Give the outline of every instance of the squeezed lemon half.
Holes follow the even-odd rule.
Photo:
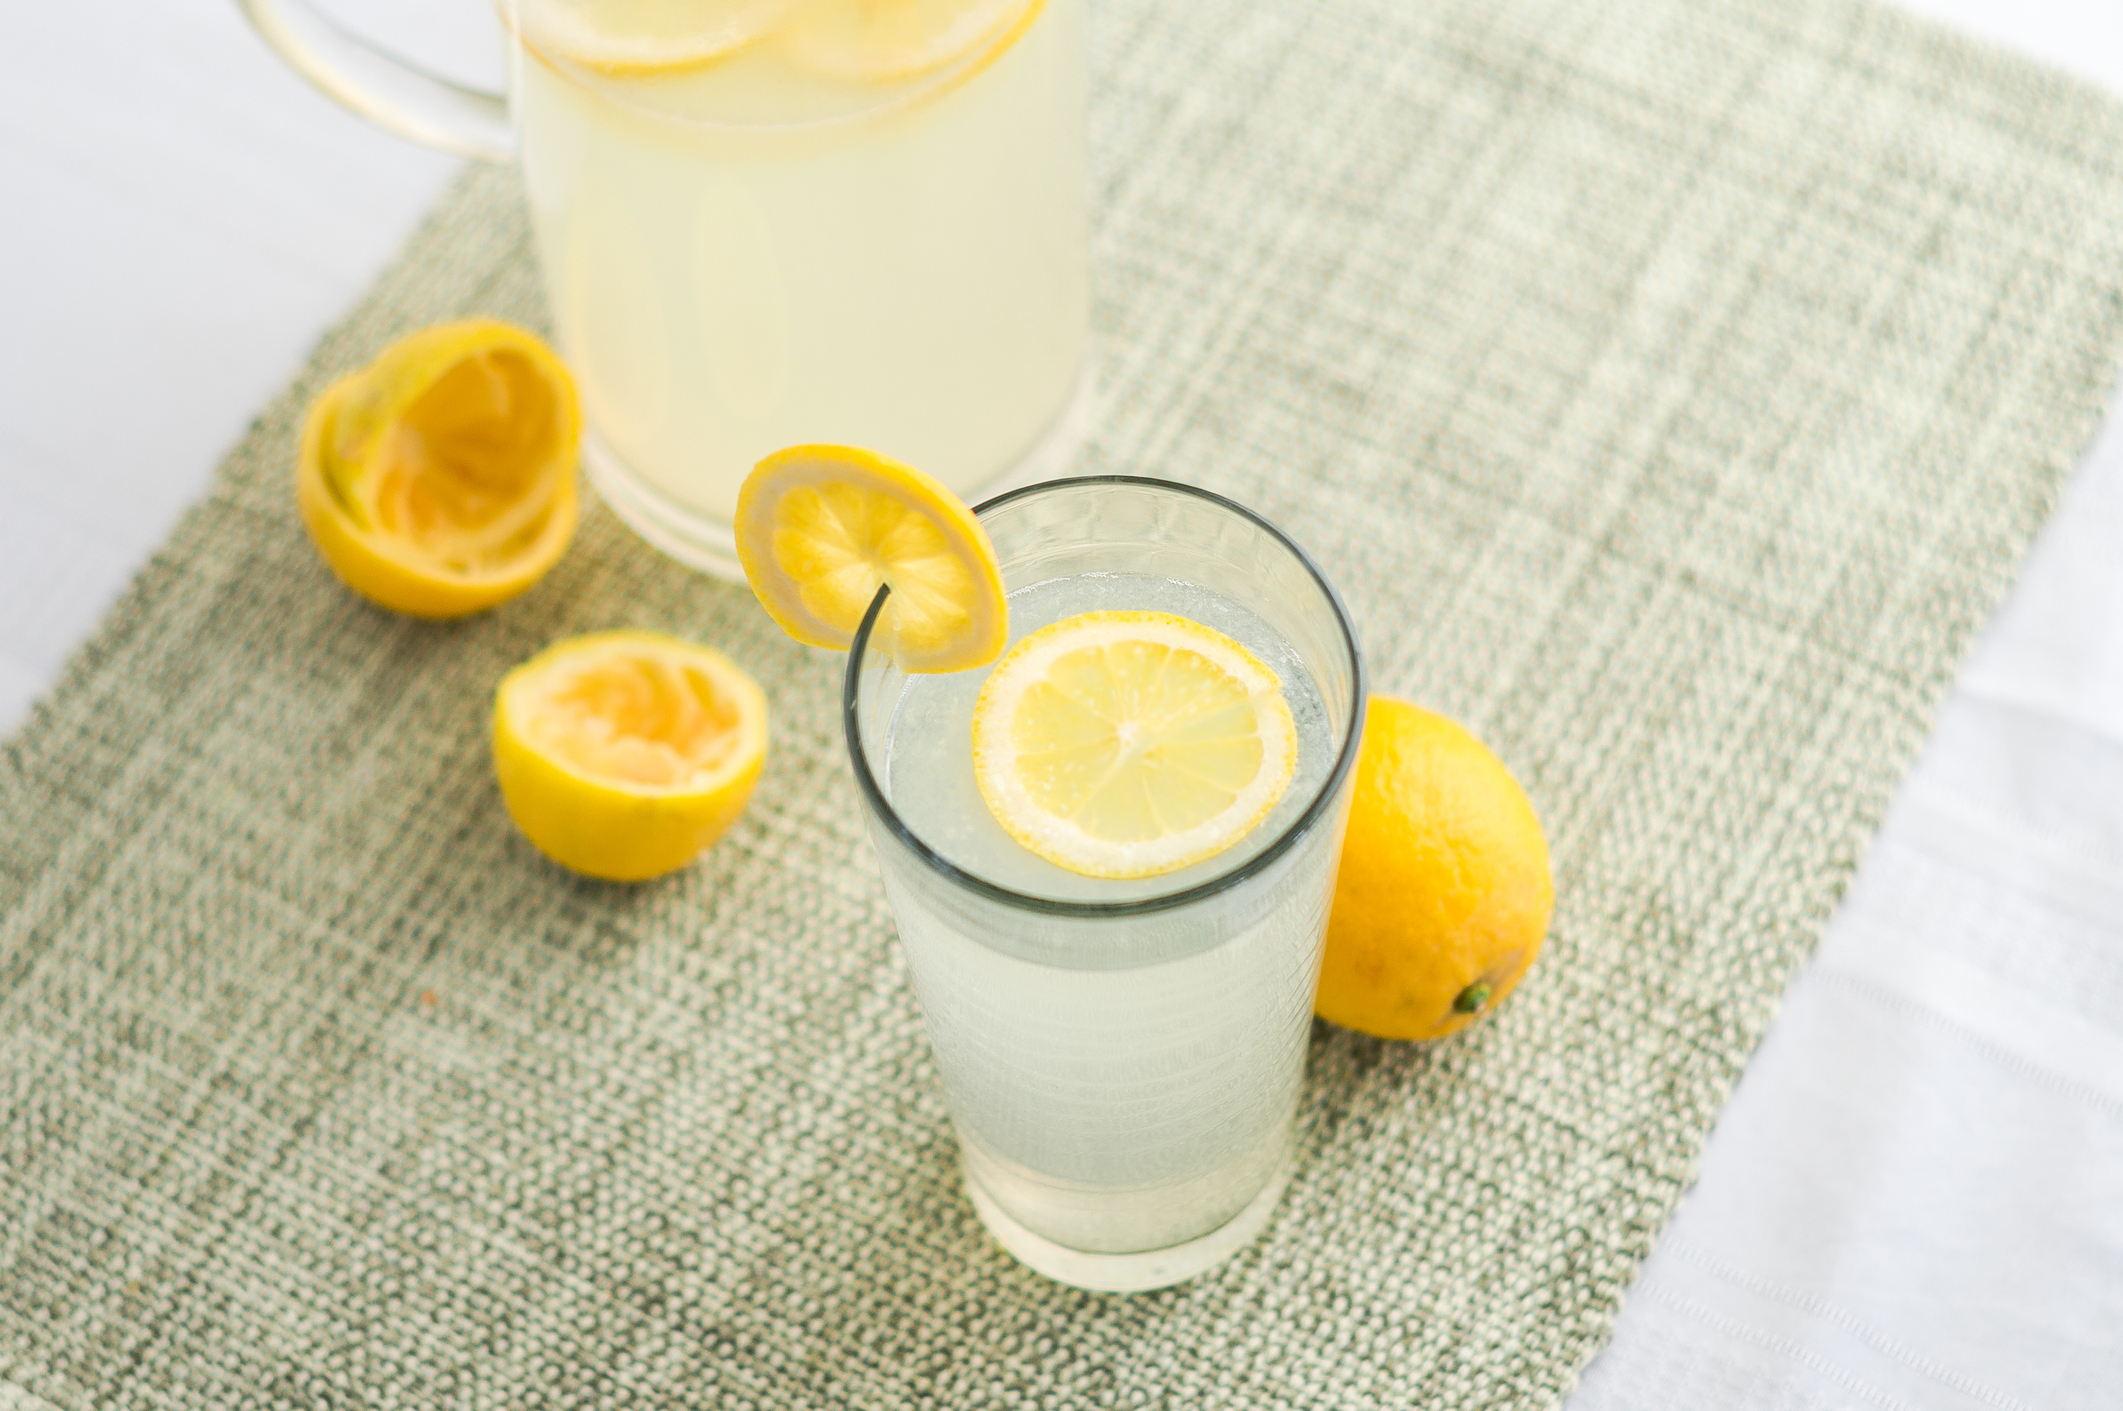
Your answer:
[[[941,483],[908,465],[858,447],[814,445],[789,448],[760,461],[739,491],[734,527],[737,552],[749,582],[766,610],[791,636],[810,645],[846,651],[881,584],[892,588],[873,633],[873,643],[908,673],[953,672],[983,665],[999,655],[1007,640],[1007,605],[993,545],[972,511]]]
[[[418,616],[444,619],[484,609],[519,594],[552,567],[569,543],[578,515],[575,476],[581,421],[573,380],[545,343],[525,330],[489,319],[432,327],[397,341],[366,367],[333,384],[312,403],[305,419],[297,467],[297,499],[303,519],[322,556],[345,584],[384,607]]]
[[[1042,858],[1077,874],[1117,879],[1157,876],[1208,859],[1235,845],[1264,819],[1287,790],[1298,759],[1297,731],[1277,675],[1242,645],[1210,627],[1172,614],[1139,610],[1081,613],[1028,635],[993,669],[975,705],[972,728],[976,781],[995,819],[1015,840]]]
[[[719,652],[661,634],[620,630],[563,640],[508,673],[497,690],[493,742],[497,776],[509,813],[528,838],[552,859],[573,870],[608,880],[637,881],[681,868],[725,833],[745,809],[764,762],[768,741],[766,700],[754,681]]]

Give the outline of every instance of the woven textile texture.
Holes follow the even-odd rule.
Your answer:
[[[1198,480],[1264,510],[1317,555],[1348,596],[1382,689],[1450,711],[1491,741],[1527,784],[1553,837],[1560,900],[1548,953],[1494,1021],[1432,1049],[1315,1033],[1297,1180],[1264,1238],[1213,1274],[1151,1296],[1098,1296],[1043,1282],[990,1244],[956,1183],[954,1146],[836,732],[839,661],[781,637],[742,589],[682,572],[594,509],[560,569],[518,602],[450,626],[393,618],[343,592],[306,544],[290,493],[294,427],[309,395],[407,329],[471,311],[544,322],[514,177],[474,171],[230,456],[219,478],[5,752],[0,778],[0,1404],[94,1407],[1552,1407],[1574,1383],[1691,1172],[1710,1122],[1843,889],[1971,634],[1996,603],[2094,423],[2123,327],[2123,115],[2065,80],[1846,0],[1329,0],[1316,6],[1103,0],[1094,17],[1099,407],[1077,468]],[[500,673],[561,634],[625,624],[720,644],[766,684],[777,734],[753,808],[736,832],[682,876],[632,889],[584,883],[543,862],[511,829],[491,780],[484,723]]]

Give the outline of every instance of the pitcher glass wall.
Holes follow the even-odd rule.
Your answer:
[[[577,377],[588,422],[585,466],[604,499],[645,538],[690,564],[737,576],[730,529],[737,488],[758,458],[792,443],[833,442],[871,446],[921,467],[959,492],[1043,475],[1082,385],[1088,321],[1084,0],[505,0],[511,78],[508,102],[456,88],[379,56],[296,0],[239,0],[264,36],[326,91],[399,131],[466,152],[520,158],[557,344]]]

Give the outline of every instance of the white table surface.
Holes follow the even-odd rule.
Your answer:
[[[1632,1290],[1612,1346],[1590,1368],[1572,1409],[2123,1408],[2123,432],[2110,431],[2081,468],[2011,602],[1987,631],[1847,901],[1712,1135],[1702,1176]],[[457,164],[370,129],[288,75],[243,26],[230,0],[72,0],[14,7],[0,54],[0,349],[0,733],[17,724],[270,395],[436,198]],[[2123,91],[2123,4],[2116,0],[1917,0],[1911,7]],[[492,20],[478,0],[337,0],[336,11],[449,73],[492,80]]]

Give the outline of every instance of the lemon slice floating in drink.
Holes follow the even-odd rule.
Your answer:
[[[993,55],[1007,48],[1037,18],[1044,0],[814,0],[799,10],[780,39],[786,49],[799,62],[817,72],[843,79],[872,83],[887,83],[916,76],[965,57],[984,47]]]
[[[526,44],[549,56],[614,76],[641,76],[696,68],[718,60],[770,34],[800,8],[800,0],[521,0],[516,19]]]
[[[1276,673],[1235,640],[1191,619],[1156,611],[1094,611],[1073,616],[1028,635],[993,669],[974,708],[972,743],[976,781],[994,817],[1015,840],[1045,860],[1078,874],[1115,879],[1154,877],[1208,859],[1238,843],[1267,816],[1289,787],[1298,759],[1297,729]]]
[[[497,690],[493,738],[496,772],[508,811],[527,837],[552,859],[576,871],[608,880],[637,881],[682,867],[724,834],[745,809],[767,750],[767,704],[757,684],[719,652],[661,634],[619,631],[565,639],[508,673]]]
[[[817,445],[792,447],[760,461],[739,491],[734,528],[737,552],[751,586],[770,615],[797,641],[834,650],[847,650],[881,584],[892,588],[873,633],[873,642],[908,673],[954,672],[983,665],[999,656],[1007,639],[1007,606],[995,552],[978,520],[959,498],[932,477],[886,456],[854,447]]]
[[[384,607],[422,617],[447,618],[481,610],[520,593],[555,564],[572,536],[577,511],[575,473],[581,423],[573,380],[545,343],[523,329],[488,319],[430,327],[392,344],[372,364],[330,386],[308,409],[298,457],[297,494],[300,511],[322,556],[346,584]]]

